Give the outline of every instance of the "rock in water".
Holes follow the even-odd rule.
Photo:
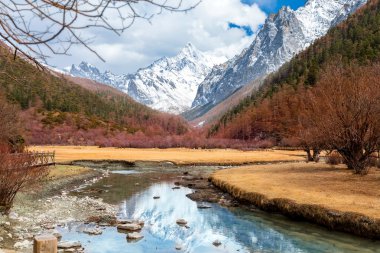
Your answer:
[[[222,244],[219,240],[215,240],[213,243],[213,245],[217,247],[221,245]]]
[[[58,248],[61,249],[72,249],[81,248],[82,246],[80,242],[78,241],[65,241],[63,242],[59,242],[58,244]]]
[[[98,228],[91,228],[83,230],[84,233],[91,235],[98,235],[102,234],[103,230],[102,232],[102,229]]]
[[[144,236],[137,232],[132,232],[134,233],[128,233],[127,235],[127,239],[130,240],[136,241],[141,239],[145,237]]]
[[[117,226],[117,230],[118,229],[130,231],[138,231],[142,229],[142,226],[138,224],[121,224]]]
[[[144,227],[145,223],[143,220],[126,219],[125,219],[119,219],[118,221],[117,219],[117,224],[137,224],[141,226],[142,227]]]
[[[160,196],[154,196],[153,199],[160,199]]]
[[[212,207],[205,204],[200,204],[196,207],[199,209],[209,209]]]
[[[179,219],[175,222],[179,225],[183,225],[181,226],[187,225],[187,221],[183,219]]]
[[[62,238],[62,234],[57,230],[54,230],[50,231],[52,235],[56,237],[58,241],[59,240]]]

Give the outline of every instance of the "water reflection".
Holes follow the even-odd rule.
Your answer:
[[[143,219],[146,223],[146,229],[153,235],[163,241],[171,241],[181,245],[184,252],[201,252],[207,248],[207,252],[233,252],[239,250],[247,250],[243,245],[236,240],[234,232],[226,228],[226,222],[232,219],[232,214],[225,210],[214,205],[213,208],[205,210],[198,209],[196,203],[185,197],[192,190],[185,188],[174,190],[172,189],[173,185],[165,183],[161,183],[153,186],[147,190],[140,194],[135,195],[127,201],[122,204],[122,213],[125,218]],[[181,227],[176,224],[176,220],[181,218],[185,219],[188,223],[189,228]],[[216,249],[211,243],[216,240],[220,240],[223,245]],[[160,199],[154,201],[153,197],[159,195]]]
[[[145,221],[145,226],[142,232],[144,239],[136,243],[128,243],[124,234],[118,233],[116,228],[106,228],[103,234],[99,236],[91,236],[81,233],[79,228],[63,231],[64,240],[81,240],[88,252],[95,253],[100,252],[105,253],[128,252],[138,253],[163,252],[167,253],[178,252],[174,247],[178,244],[182,246],[181,252],[197,253],[242,252],[338,252],[380,252],[380,244],[338,233],[331,233],[323,229],[317,228],[309,224],[291,222],[281,217],[260,213],[252,213],[238,208],[232,209],[224,208],[213,204],[211,209],[198,209],[197,204],[185,196],[192,191],[186,188],[172,190],[173,184],[166,182],[154,183],[126,198],[120,205],[120,214],[121,218],[141,219]],[[188,223],[189,228],[181,227],[176,224],[176,219],[184,218]],[[211,245],[214,240],[222,241],[222,245],[218,247]],[[133,175],[125,176],[123,185],[128,186],[127,179]],[[122,185],[116,186],[115,181],[111,183],[118,190]],[[153,199],[154,196],[160,196],[160,199]],[[115,175],[118,179],[120,183],[120,175]]]

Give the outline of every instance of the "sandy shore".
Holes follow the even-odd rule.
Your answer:
[[[33,146],[28,149],[38,151],[56,151],[56,162],[68,162],[76,160],[123,160],[132,162],[139,161],[145,161],[162,162],[169,161],[181,165],[197,164],[198,165],[218,164],[225,165],[234,165],[278,161],[303,161],[305,158],[305,153],[301,151],[268,150],[262,151],[243,151],[227,149],[205,150],[177,148],[179,149],[130,149],[108,148],[100,148],[92,146]]]
[[[373,169],[368,176],[358,176],[341,166],[333,167],[325,164],[303,163],[291,163],[288,164],[256,165],[218,171],[212,175],[212,182],[238,199],[249,202],[264,210],[282,213],[292,218],[310,221],[334,229],[344,231],[367,237],[380,239],[380,170]]]

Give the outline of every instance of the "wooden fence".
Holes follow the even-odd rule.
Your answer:
[[[42,167],[55,165],[55,152],[31,152],[33,159],[34,157],[33,166],[36,167]]]
[[[12,156],[17,157],[26,157],[30,158],[30,156],[32,160],[30,164],[27,165],[30,167],[42,167],[51,166],[55,165],[55,152],[29,152],[25,153],[20,153],[12,154]]]

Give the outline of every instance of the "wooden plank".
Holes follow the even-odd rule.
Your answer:
[[[57,243],[58,245],[57,239],[55,236],[51,235],[43,235],[39,236],[36,236],[34,239],[34,249],[33,253],[57,253],[58,248]]]

